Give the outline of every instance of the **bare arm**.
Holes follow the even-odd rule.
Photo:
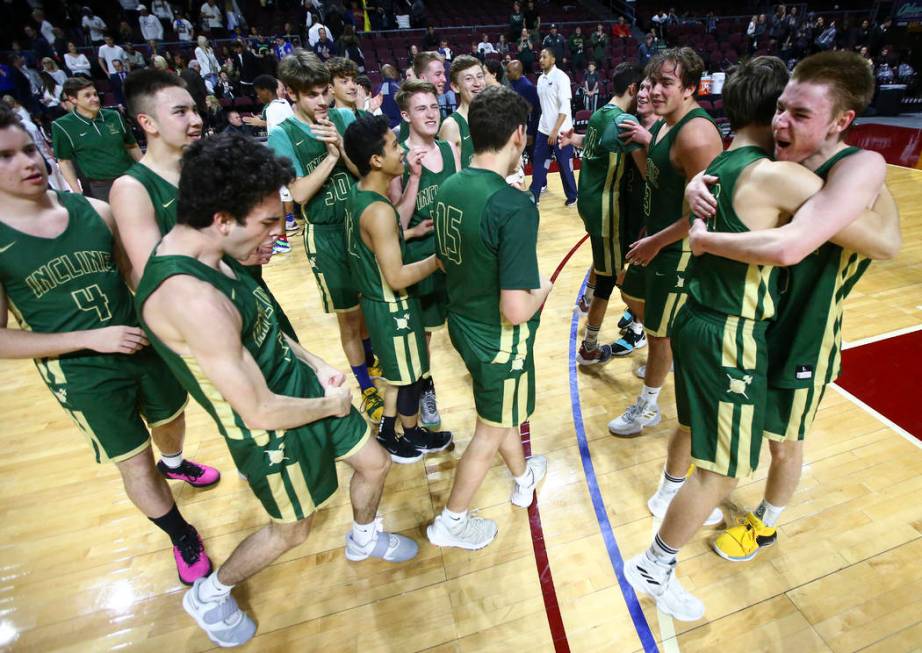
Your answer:
[[[334,170],[338,161],[339,152],[336,146],[328,147],[328,155],[308,174],[293,181],[288,186],[294,200],[299,204],[304,204],[311,200],[322,188]]]
[[[461,137],[460,130],[456,121],[454,120],[447,119],[443,121],[438,133],[438,138],[447,142],[459,151],[461,147]]]
[[[58,162],[59,167],[65,179],[73,191],[78,193],[82,191],[77,177],[75,168],[72,161],[68,159],[60,159]]]
[[[360,218],[361,236],[367,242],[374,253],[386,282],[391,288],[400,291],[431,275],[437,268],[436,257],[433,255],[421,261],[408,264],[404,264],[400,250],[398,228],[390,207],[382,202],[375,202],[367,208]]]
[[[541,277],[541,288],[528,290],[514,290],[502,289],[500,295],[500,310],[504,318],[515,326],[529,321],[543,305],[553,286],[549,279]]]
[[[642,147],[632,151],[631,155],[635,164],[644,178],[647,176],[647,150]]]
[[[900,228],[899,210],[889,189],[884,185],[873,208],[832,237],[831,242],[849,250],[858,252],[869,258],[880,260],[892,259],[899,251],[902,242]]]
[[[159,241],[162,235],[156,221],[155,210],[149,196],[137,180],[128,176],[122,176],[115,181],[110,192],[110,201],[111,209],[123,246],[131,265],[130,286],[136,288],[151,253]]]
[[[134,275],[134,269],[121,240],[120,232],[114,218],[110,205],[100,200],[93,198],[87,198],[90,203],[100,216],[109,229],[113,236],[113,258],[116,263],[116,266],[125,282],[131,287],[131,281]]]
[[[415,211],[417,195],[422,168],[422,159],[425,155],[425,151],[416,151],[412,150],[406,154],[406,163],[410,171],[406,185],[402,187],[402,181],[401,177],[395,177],[389,188],[389,199],[397,209],[400,217],[401,227],[405,230],[409,227],[409,223]]]
[[[345,375],[340,371],[331,366],[318,356],[310,352],[297,342],[286,335],[284,337],[288,345],[297,358],[309,365],[314,371],[319,381],[325,390],[341,387],[345,380]]]

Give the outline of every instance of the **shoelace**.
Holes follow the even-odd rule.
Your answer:
[[[184,459],[178,468],[171,470],[173,473],[177,473],[185,475],[195,479],[201,477],[205,472],[204,468],[189,461]]]
[[[423,393],[422,398],[423,407],[426,412],[433,413],[437,412],[436,398],[435,394],[432,390],[428,390]]]
[[[199,561],[203,548],[195,532],[189,532],[180,538],[176,546],[184,562],[189,565],[194,564]]]
[[[638,415],[642,413],[642,409],[639,403],[632,404],[625,412],[623,416],[625,421],[634,421]]]

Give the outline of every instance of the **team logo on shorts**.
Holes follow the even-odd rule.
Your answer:
[[[405,313],[401,316],[393,316],[395,320],[396,324],[396,331],[408,330],[410,329],[409,320],[409,313]]]
[[[515,372],[516,371],[522,371],[524,368],[524,359],[513,359],[511,363],[511,371]]]
[[[740,379],[736,379],[727,374],[729,385],[727,392],[730,393],[741,395],[748,400],[749,398],[746,392],[753,379],[752,375],[745,375]]]
[[[284,450],[285,446],[284,443],[280,443],[278,449],[265,451],[268,457],[270,465],[277,465],[281,464],[285,461],[289,460],[284,454]]]

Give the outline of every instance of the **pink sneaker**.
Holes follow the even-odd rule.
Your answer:
[[[195,529],[190,527],[189,532],[181,538],[177,544],[173,546],[173,553],[177,568],[179,580],[185,585],[190,586],[198,579],[208,576],[212,571],[212,563],[206,554],[203,542]]]
[[[158,461],[157,466],[158,471],[166,478],[170,480],[180,480],[198,488],[206,488],[214,485],[219,482],[221,476],[219,471],[215,468],[197,463],[187,459],[184,459],[178,468],[171,468],[162,461]]]

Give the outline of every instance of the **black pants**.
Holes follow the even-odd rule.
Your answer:
[[[84,194],[94,198],[109,203],[109,194],[115,179],[101,180],[86,179],[88,187],[84,187]]]

